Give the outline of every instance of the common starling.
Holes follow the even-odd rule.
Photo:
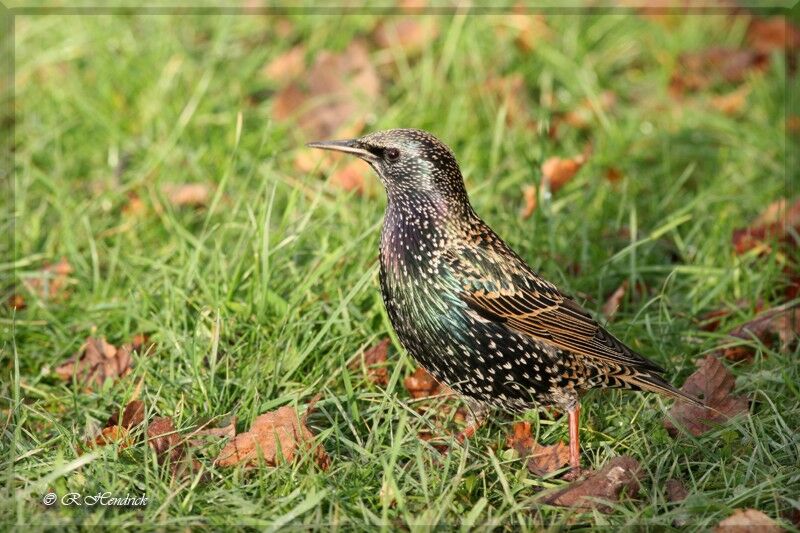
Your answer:
[[[376,171],[389,197],[380,242],[380,289],[387,313],[402,345],[430,374],[465,397],[472,413],[458,441],[473,435],[492,406],[514,413],[549,404],[569,414],[570,467],[579,472],[579,395],[591,388],[618,388],[651,391],[699,405],[703,404],[672,386],[661,376],[666,370],[632,350],[598,324],[581,306],[531,269],[475,212],[470,204],[459,167],[452,150],[428,132],[412,129],[391,129],[348,140],[309,143],[311,147],[350,153],[366,161]]]

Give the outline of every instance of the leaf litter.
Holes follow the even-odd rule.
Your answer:
[[[298,416],[294,408],[288,405],[261,415],[254,420],[249,430],[234,436],[219,453],[215,461],[216,466],[225,467],[243,465],[250,467],[256,466],[261,458],[267,466],[276,466],[282,461],[289,463],[302,456],[303,452],[310,452],[317,465],[326,470],[330,464],[330,459],[322,446],[314,443],[314,436],[306,425],[307,416],[313,409],[316,400],[312,400],[302,421]]]
[[[385,386],[388,384],[389,374],[387,364],[388,351],[391,341],[389,338],[384,338],[375,345],[364,351],[348,366],[352,370],[356,370],[363,367],[368,380],[378,385]]]
[[[55,372],[58,377],[65,381],[74,380],[89,390],[101,386],[107,381],[123,377],[129,373],[133,364],[133,353],[143,352],[143,348],[147,342],[147,336],[137,334],[131,342],[124,344],[118,348],[108,342],[103,338],[88,337],[78,352],[56,368]]]
[[[516,451],[530,472],[538,476],[546,476],[566,466],[569,462],[569,445],[563,442],[559,442],[553,445],[541,445],[532,438],[530,422],[522,421],[514,424],[512,436],[507,437],[507,447]]]
[[[676,401],[670,410],[663,423],[668,432],[673,438],[679,434],[679,427],[696,437],[704,434],[715,427],[736,416],[748,412],[749,402],[747,398],[733,395],[732,393],[735,383],[735,378],[714,355],[709,355],[703,359],[697,362],[698,368],[686,381],[681,388],[682,391],[703,401],[704,406],[698,406],[684,402]]]
[[[581,509],[596,509],[607,514],[613,510],[607,503],[621,500],[624,494],[630,498],[637,498],[640,487],[640,483],[644,474],[638,462],[630,456],[620,456],[612,458],[602,469],[591,473],[585,478],[571,483],[564,488],[544,494],[540,501],[551,505]]]

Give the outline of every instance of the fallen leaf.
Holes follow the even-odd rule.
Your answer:
[[[8,306],[12,309],[18,311],[25,309],[28,306],[23,296],[15,293],[10,296],[8,300]]]
[[[790,134],[797,135],[800,131],[800,116],[796,115],[789,115],[786,120],[786,129]]]
[[[355,192],[359,195],[364,195],[367,189],[366,182],[368,178],[367,173],[369,167],[362,161],[356,159],[347,163],[343,166],[339,168],[331,175],[330,180],[331,184],[339,188],[349,192]]]
[[[113,443],[120,443],[120,449],[123,449],[133,444],[133,440],[130,435],[131,430],[143,423],[145,414],[144,402],[137,400],[133,400],[126,405],[122,415],[122,419],[120,422],[120,414],[118,410],[113,413],[97,437],[85,443],[86,448],[92,448],[100,446],[104,446]]]
[[[557,157],[553,157],[546,160],[542,165],[543,183],[545,183],[551,192],[555,193],[557,191],[569,182],[583,165],[585,162],[585,158],[582,154],[569,159],[564,159]]]
[[[712,97],[710,102],[712,107],[725,114],[730,115],[737,115],[742,111],[746,103],[746,99],[750,90],[748,86],[743,86],[727,94]]]
[[[560,469],[569,463],[569,446],[562,442],[552,445],[541,445],[532,438],[530,422],[519,422],[514,424],[513,435],[507,438],[507,447],[515,450],[526,463],[526,466],[530,472],[538,476],[545,476]]]
[[[624,176],[621,170],[616,167],[610,167],[606,169],[605,176],[606,180],[612,183],[615,183],[621,180]]]
[[[534,212],[537,206],[537,189],[535,185],[528,185],[523,188],[523,192],[524,204],[520,212],[520,217],[524,220],[529,218]]]
[[[525,12],[526,10],[524,4],[517,4],[510,14],[506,14],[502,18],[505,24],[510,28],[514,35],[514,41],[518,49],[523,52],[532,52],[540,42],[550,37],[551,31],[547,24],[544,16],[539,13],[530,14]]]
[[[123,449],[132,445],[133,441],[127,428],[117,425],[102,428],[100,435],[84,443],[86,449],[90,449],[104,446],[115,443],[119,443],[119,449]]]
[[[177,473],[180,464],[184,458],[186,451],[186,447],[175,427],[171,417],[158,417],[149,424],[147,432],[148,443],[156,454],[159,464],[163,464],[167,463],[172,464],[173,474]]]
[[[143,401],[139,400],[133,400],[127,404],[123,411],[121,422],[119,419],[119,410],[115,411],[106,423],[106,427],[114,426],[118,425],[127,429],[131,429],[143,423],[145,415],[145,407]]]
[[[736,254],[742,254],[752,249],[767,247],[767,241],[773,240],[784,241],[791,241],[794,232],[800,231],[800,197],[791,204],[787,205],[787,199],[781,199],[769,205],[754,222],[750,227],[734,229],[732,239]]]
[[[386,365],[389,347],[391,342],[389,338],[386,338],[362,353],[360,357],[351,363],[350,368],[354,370],[360,368],[362,363],[366,371],[367,377],[372,382],[383,386],[387,386],[389,377],[388,370]]]
[[[100,386],[108,380],[123,377],[129,373],[132,363],[132,355],[133,349],[132,345],[124,345],[118,349],[103,338],[88,337],[80,350],[65,362],[57,367],[55,371],[59,378],[65,381],[74,379],[79,383],[83,384],[90,389],[94,386]]]
[[[722,364],[717,357],[710,355],[697,362],[699,368],[686,381],[681,388],[682,391],[703,401],[705,405],[701,407],[684,402],[676,401],[670,411],[669,416],[664,419],[664,426],[671,436],[675,437],[679,434],[676,423],[684,428],[693,436],[699,436],[727,420],[748,410],[748,402],[747,398],[730,395],[735,383],[735,378]]]
[[[29,291],[44,300],[64,301],[68,295],[68,289],[69,277],[74,270],[66,259],[62,258],[57,264],[46,264],[40,269],[38,277],[27,279],[23,281]]]
[[[595,500],[619,501],[624,490],[629,498],[635,498],[638,494],[641,478],[643,474],[639,464],[636,460],[628,456],[621,456],[611,459],[601,470],[592,473],[586,478],[572,483],[566,487],[545,496],[541,501],[551,505],[583,509],[590,509],[595,508],[602,512],[611,512],[611,508]]]
[[[714,533],[781,533],[783,529],[767,515],[755,509],[736,509],[733,514],[719,523],[714,529]]]
[[[753,306],[748,300],[741,299],[735,302],[730,308],[713,310],[705,313],[699,318],[699,329],[710,332],[718,330],[723,318],[730,316],[734,311],[738,310],[743,311],[752,308],[755,313],[760,313],[764,308],[764,304],[763,300],[759,298]]]
[[[306,136],[316,139],[329,139],[349,124],[361,123],[368,112],[374,108],[374,101],[380,97],[380,81],[376,71],[370,62],[365,44],[360,41],[353,41],[344,52],[337,54],[327,51],[320,52],[302,85],[297,81],[289,84],[274,97],[272,110],[274,118],[281,121],[295,119]]]
[[[602,312],[608,321],[611,321],[619,308],[620,305],[627,292],[628,286],[628,281],[626,278],[620,285],[608,298],[602,307]]]
[[[297,78],[303,71],[305,67],[305,47],[302,45],[298,45],[276,57],[263,68],[262,72],[265,77],[273,83],[283,85]]]
[[[737,327],[729,333],[730,340],[751,340],[756,339],[768,346],[773,344],[772,340],[777,339],[780,344],[780,351],[784,353],[789,352],[790,348],[797,340],[800,329],[800,306],[796,305],[790,306],[783,305],[761,312],[751,320]],[[753,348],[746,346],[734,346],[722,348],[716,353],[732,361],[739,361],[752,359],[755,354]]]
[[[298,457],[301,449],[313,447],[312,453],[316,462],[321,468],[326,469],[330,461],[324,449],[319,445],[313,446],[313,435],[303,422],[299,420],[295,411],[291,406],[284,406],[277,410],[260,415],[252,424],[249,431],[235,436],[220,452],[215,462],[219,466],[226,467],[241,464],[254,467],[260,456],[268,466],[277,466],[281,456],[286,462],[291,462]]]
[[[418,399],[434,396],[445,395],[452,393],[449,388],[441,384],[430,374],[423,367],[418,367],[412,375],[405,378],[404,383],[405,387],[413,398]]]
[[[666,485],[666,492],[668,501],[673,502],[673,503],[683,501],[688,495],[688,491],[680,480],[672,478],[667,480]]]
[[[800,29],[785,18],[780,16],[776,16],[768,19],[754,18],[749,25],[747,32],[747,42],[756,50],[763,53],[769,53],[774,50],[785,51],[791,51],[800,47]]]
[[[139,194],[133,191],[129,191],[127,194],[127,201],[121,210],[124,215],[133,217],[140,216],[146,212],[146,206],[140,197]]]
[[[748,74],[753,71],[762,71],[767,67],[769,59],[766,54],[747,49],[717,48],[710,48],[702,51],[682,54],[679,58],[671,78],[669,89],[673,97],[680,98],[686,93],[703,90],[721,83],[739,83],[745,80]]]
[[[204,183],[189,183],[187,184],[166,184],[162,186],[162,192],[173,206],[178,207],[182,207],[186,206],[193,207],[202,207],[208,204],[211,196],[211,189],[209,185]]]
[[[401,50],[408,56],[414,56],[430,46],[439,34],[439,27],[434,19],[405,18],[399,20],[385,21],[378,24],[372,35],[379,48],[397,48]]]

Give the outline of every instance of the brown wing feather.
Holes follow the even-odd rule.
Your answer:
[[[633,367],[637,370],[663,373],[664,369],[633,351],[599,325],[580,305],[564,295],[552,284],[541,278],[528,267],[522,259],[497,239],[488,247],[471,247],[460,254],[448,253],[445,257],[454,269],[455,278],[459,278],[463,290],[459,296],[474,311],[485,318],[503,323],[509,328],[560,348],[596,360],[600,363]],[[502,246],[503,250],[496,250],[495,246]]]

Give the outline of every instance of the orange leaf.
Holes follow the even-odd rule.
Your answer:
[[[438,35],[439,28],[434,19],[423,19],[410,18],[393,21],[381,22],[376,28],[373,34],[375,42],[382,48],[400,48],[407,56],[415,55],[431,45]]]
[[[277,410],[260,415],[253,423],[249,431],[235,436],[220,452],[215,462],[220,466],[225,467],[240,464],[254,467],[260,455],[267,465],[275,466],[281,458],[289,463],[297,458],[301,449],[311,447],[314,436],[306,426],[299,420],[295,411],[291,406],[284,406]],[[313,455],[318,465],[325,470],[329,464],[329,459],[322,446],[316,445],[313,449]]]
[[[208,184],[200,183],[190,183],[186,184],[166,184],[162,187],[162,191],[172,205],[178,207],[188,206],[193,207],[202,207],[208,204],[211,194],[211,189]]]
[[[547,159],[542,166],[543,181],[547,184],[551,192],[555,192],[568,183],[575,175],[585,162],[585,157],[581,155],[570,159],[565,159],[554,157]]]
[[[736,509],[733,514],[719,523],[714,529],[714,533],[782,533],[783,529],[767,515],[755,509]]]
[[[305,47],[302,45],[298,45],[276,57],[268,64],[263,68],[262,72],[267,79],[274,83],[282,85],[294,79],[302,73],[305,67]]]

